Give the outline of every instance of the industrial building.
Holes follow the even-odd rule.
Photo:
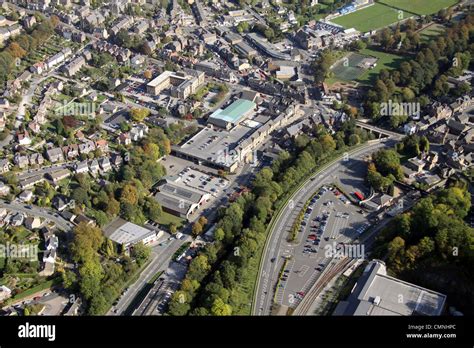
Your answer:
[[[373,316],[437,316],[442,314],[444,310],[446,301],[446,295],[409,283],[387,275],[386,267],[384,262],[379,260],[372,260],[366,267],[362,275],[353,289],[347,300],[339,303],[335,310],[334,315]]]
[[[141,242],[145,245],[151,244],[159,239],[163,233],[163,231],[158,231],[149,229],[135,224],[127,221],[121,218],[117,218],[105,227],[104,231],[104,235],[108,238],[127,249],[127,248]]]
[[[187,219],[203,204],[210,199],[210,194],[179,184],[170,179],[165,179],[163,183],[158,187],[158,191],[154,196],[155,200],[162,206],[163,211]]]
[[[210,115],[208,119],[208,123],[212,124],[221,128],[230,129],[236,126],[240,122],[244,120],[249,117],[256,108],[256,104],[251,101],[243,99],[238,99],[224,109],[219,109],[215,111]]]

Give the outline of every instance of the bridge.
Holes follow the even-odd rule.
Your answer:
[[[356,121],[356,126],[366,130],[377,135],[380,139],[383,136],[387,137],[400,141],[404,136],[405,135],[395,132],[391,131],[371,125],[367,123],[357,120]]]

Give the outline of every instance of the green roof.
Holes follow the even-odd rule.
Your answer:
[[[238,99],[226,108],[224,109],[219,109],[210,115],[210,118],[220,119],[232,123],[236,123],[244,115],[248,112],[256,107],[255,103],[251,101],[243,99]]]

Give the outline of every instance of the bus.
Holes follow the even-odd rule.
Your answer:
[[[354,194],[360,201],[364,200],[364,197],[360,192],[356,191],[355,190]]]

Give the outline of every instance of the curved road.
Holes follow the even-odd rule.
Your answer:
[[[288,227],[292,225],[300,210],[295,208],[302,207],[318,188],[326,184],[332,183],[336,181],[349,192],[359,188],[364,181],[366,166],[362,159],[366,156],[383,147],[393,146],[396,141],[386,138],[366,145],[347,153],[348,155],[338,159],[312,177],[295,193],[280,212],[273,226],[264,249],[264,255],[260,267],[254,299],[252,311],[252,315],[269,315],[270,313],[273,300],[273,289],[277,280],[281,266],[280,257],[287,243]],[[274,262],[270,262],[274,258]]]

